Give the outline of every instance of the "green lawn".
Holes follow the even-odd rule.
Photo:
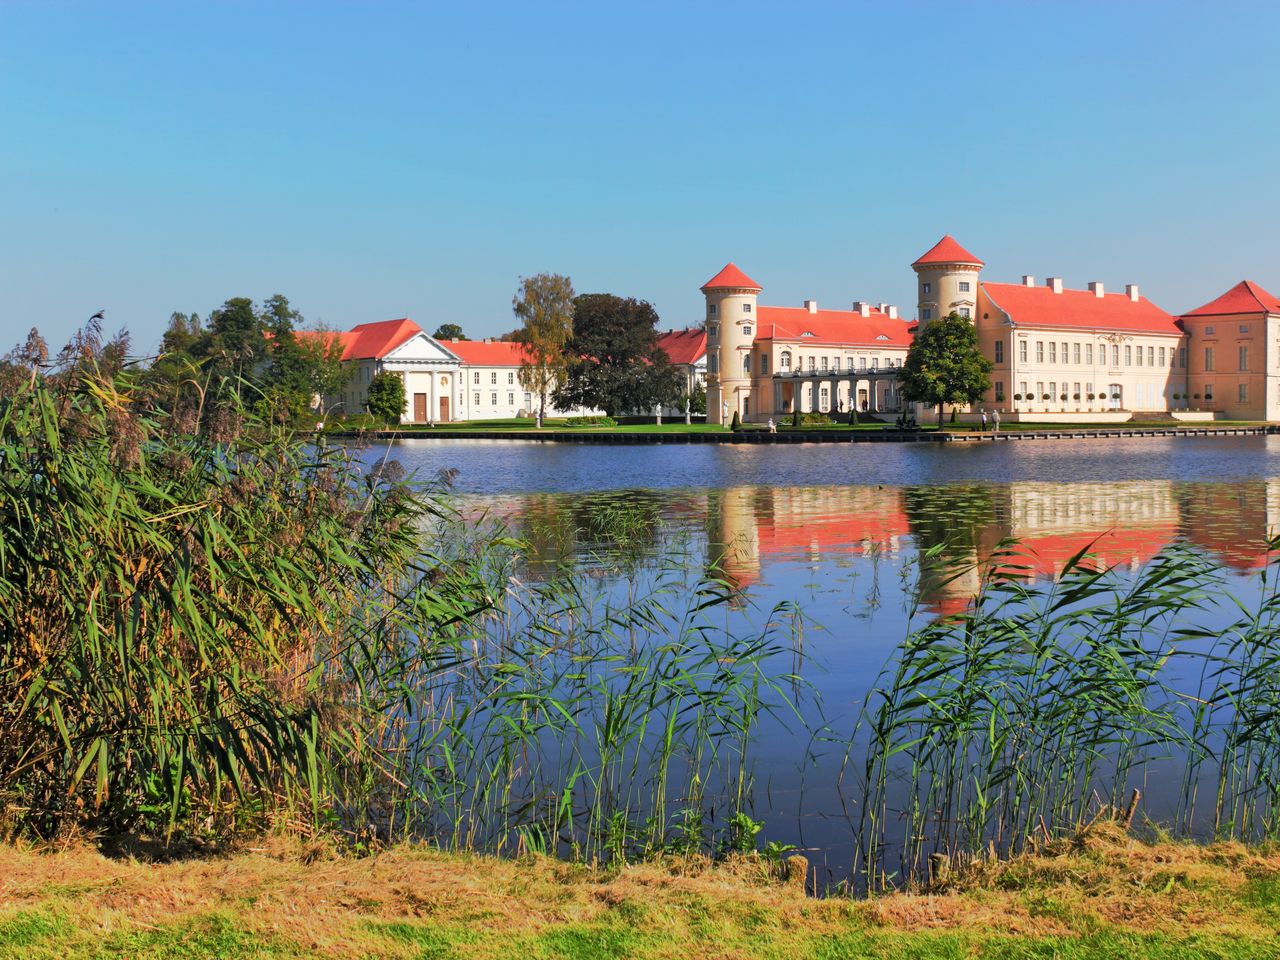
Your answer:
[[[688,426],[681,420],[659,424],[626,424],[610,426],[568,424],[564,418],[549,418],[539,432],[533,419],[514,418],[493,420],[456,421],[431,426],[416,424],[397,427],[396,432],[406,435],[435,436],[477,431],[518,434],[570,432],[577,433],[659,434],[705,433],[727,433],[727,428],[716,425],[696,423]],[[1093,430],[1153,429],[1264,426],[1262,422],[1220,420],[1203,423],[1182,423],[1161,420],[1114,423],[1001,423],[1000,432],[1051,432]],[[844,423],[792,425],[788,419],[777,421],[778,433],[794,433],[894,430],[894,423],[864,422],[854,425]],[[979,424],[945,422],[942,431],[972,433],[983,430]],[[936,423],[927,419],[918,423],[919,431],[930,432],[939,430]],[[762,424],[749,423],[742,426],[743,431],[762,432],[768,428]],[[336,424],[333,429],[342,432]]]

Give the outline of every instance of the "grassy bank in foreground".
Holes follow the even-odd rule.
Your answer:
[[[604,873],[545,859],[506,861],[449,855],[402,847],[365,859],[346,859],[288,844],[255,848],[227,857],[151,865],[105,858],[86,848],[46,854],[9,846],[0,848],[0,958],[187,957],[559,958],[684,957],[792,958],[1133,957],[1274,957],[1280,955],[1280,852],[1227,843],[1203,847],[1132,842],[1111,825],[1033,856],[976,867],[959,890],[886,896],[867,901],[811,898],[772,877],[762,861],[749,859],[713,867],[700,860],[641,865]]]

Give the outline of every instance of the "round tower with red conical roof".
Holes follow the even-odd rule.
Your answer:
[[[975,317],[979,274],[984,262],[966,250],[951,235],[947,235],[912,264],[918,279],[918,322],[922,325],[955,312],[971,318]]]
[[[750,391],[752,349],[758,325],[757,297],[762,288],[734,264],[730,263],[701,287],[706,300],[705,324],[707,333],[707,423],[730,425],[735,410],[745,422],[751,413]]]

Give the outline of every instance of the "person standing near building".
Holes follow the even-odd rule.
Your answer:
[[[999,409],[993,411],[993,415],[992,428],[993,434],[998,434],[1000,420]]]
[[[981,412],[981,423],[982,431],[985,432],[988,424],[988,418],[986,412],[984,408]]]

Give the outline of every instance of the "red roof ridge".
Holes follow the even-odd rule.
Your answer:
[[[1280,315],[1280,300],[1254,281],[1242,280],[1222,294],[1202,306],[1183,314],[1184,317],[1197,316],[1210,316],[1264,312]]]
[[[702,290],[732,288],[762,290],[761,286],[749,277],[731,261],[726,266],[700,288]]]
[[[1183,335],[1177,320],[1143,296],[1134,301],[1125,293],[1112,293],[1099,297],[1091,291],[1065,289],[1059,294],[1047,286],[1026,287],[1020,284],[1008,284],[983,281],[981,287],[994,306],[1007,315],[1015,325],[1065,328],[1070,329],[1091,328],[1116,329],[1172,335]]]
[[[937,263],[958,263],[975,264],[979,266],[985,266],[984,261],[969,252],[950,235],[946,234],[938,242],[915,261],[912,266]]]

